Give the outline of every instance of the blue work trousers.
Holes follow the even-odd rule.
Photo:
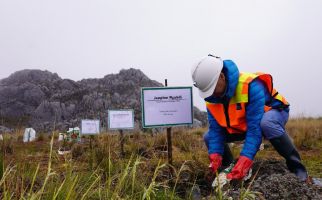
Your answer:
[[[265,112],[260,123],[261,128],[264,138],[269,140],[275,138],[282,136],[284,134],[286,134],[285,127],[289,117],[289,115],[288,111],[282,110],[272,109],[271,111]],[[230,134],[226,133],[225,136],[226,136],[225,143],[228,143],[236,141],[241,141],[245,139],[246,135],[247,134]],[[207,147],[208,149],[209,145],[209,139],[208,130],[204,135],[204,140]]]

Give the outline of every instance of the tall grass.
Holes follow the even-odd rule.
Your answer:
[[[155,199],[157,195],[174,198],[176,195],[170,192],[165,182],[156,180],[166,165],[160,158],[152,176],[145,177],[148,173],[143,174],[145,168],[146,162],[142,161],[140,157],[131,156],[128,160],[118,160],[116,161],[111,158],[111,149],[104,160],[97,164],[96,170],[91,171],[88,169],[78,173],[72,159],[65,158],[60,165],[64,165],[64,170],[60,171],[53,168],[53,164],[58,164],[59,159],[53,150],[54,142],[52,137],[50,144],[50,148],[48,158],[48,162],[45,166],[39,162],[35,170],[31,173],[32,168],[28,165],[19,166],[20,169],[24,169],[24,171],[17,170],[18,164],[11,164],[7,166],[0,181],[1,193],[1,199],[30,199],[34,200],[43,199],[130,199]],[[21,177],[24,181],[14,183],[15,177]],[[28,174],[32,174],[32,179]],[[16,188],[20,188],[18,191]]]
[[[8,153],[4,158],[0,156],[0,168],[2,163],[2,175],[0,181],[0,199],[91,199],[191,199],[194,191],[198,191],[199,185],[203,190],[203,195],[216,192],[210,188],[205,193],[206,178],[208,171],[208,162],[207,150],[204,144],[202,135],[208,129],[190,129],[174,128],[173,133],[173,166],[167,166],[166,135],[161,133],[150,135],[138,133],[132,138],[125,133],[125,157],[121,158],[119,147],[119,137],[110,133],[105,133],[95,137],[92,141],[92,148],[89,147],[89,140],[85,138],[82,144],[65,144],[71,146],[72,151],[70,155],[61,156],[56,153],[61,144],[55,141],[55,137],[44,137],[40,140],[26,144],[22,143],[21,132],[5,136],[5,147],[13,153]],[[309,119],[291,119],[287,125],[287,129],[299,149],[309,149],[321,155],[322,139],[322,125],[321,120]],[[254,193],[249,188],[241,190],[241,198],[253,198]],[[321,164],[321,156],[313,163],[316,168],[309,168],[319,173],[322,169],[317,167]],[[314,155],[309,154],[305,157],[305,163],[309,159],[313,159]],[[169,177],[169,167],[173,168],[173,176]],[[223,199],[227,197],[223,191],[219,196]],[[236,156],[240,149],[236,149]]]
[[[295,118],[290,120],[289,121],[286,127],[289,134],[291,135],[296,146],[300,148],[309,149],[319,148],[322,144],[322,120],[320,119],[308,118]]]

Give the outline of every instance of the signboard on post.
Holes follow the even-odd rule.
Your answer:
[[[131,109],[125,109],[121,110],[108,110],[108,128],[113,130],[126,129],[134,129],[134,111]]]
[[[95,135],[100,133],[100,120],[89,120],[85,119],[87,120],[82,120],[81,123],[81,128],[82,132],[80,132],[84,135]]]
[[[149,88],[142,88],[141,91],[142,115],[142,124],[144,128],[166,126],[190,125],[193,124],[193,112],[192,91],[192,87],[153,87]]]
[[[123,129],[134,129],[134,111],[131,109],[125,109],[121,110],[108,110],[108,128],[114,130],[119,130],[120,136],[120,154],[122,158],[123,158],[125,154],[124,149],[124,138]]]

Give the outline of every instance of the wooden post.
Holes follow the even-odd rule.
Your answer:
[[[120,150],[121,156],[123,159],[125,155],[124,148],[124,137],[123,130],[120,130]]]
[[[172,134],[171,127],[168,127],[167,130],[167,147],[168,157],[168,161],[169,165],[173,166],[171,165],[173,165],[172,152]],[[167,79],[165,79],[165,87],[167,87],[168,86]],[[171,174],[171,169],[170,172]]]
[[[168,156],[168,163],[171,165],[173,165],[172,152],[172,138],[171,127],[167,128],[167,140]]]
[[[91,154],[89,164],[91,171],[93,169],[94,155],[92,142],[93,136],[91,135],[89,136],[90,142],[90,152]]]
[[[27,142],[30,142],[30,131],[31,131],[29,127],[28,132],[28,138]]]
[[[93,135],[91,135],[89,136],[90,142],[90,149],[92,152],[93,146],[92,148],[92,143]]]
[[[5,166],[6,153],[5,150],[6,152],[5,145],[5,134],[2,134],[2,140],[3,138],[2,143],[2,150],[1,154],[2,152],[1,158],[2,156],[2,162],[0,168],[1,166],[1,175],[0,179],[4,178],[3,177],[3,174],[5,170],[6,167]],[[6,184],[4,183],[3,183],[4,185]]]

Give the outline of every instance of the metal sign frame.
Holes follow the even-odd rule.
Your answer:
[[[99,135],[101,131],[101,121],[98,119],[82,119],[81,122],[81,135]],[[98,129],[98,133],[84,133],[83,130],[83,121],[98,121],[99,124]]]
[[[134,109],[112,109],[108,110],[108,129],[111,130],[131,130],[135,128],[134,113]],[[118,128],[111,128],[110,125],[110,114],[112,110],[112,112],[115,111],[130,111],[132,114],[132,127]]]
[[[193,123],[193,115],[194,117],[193,108],[193,98],[192,87],[188,86],[183,86],[181,87],[142,87],[141,90],[141,102],[142,120],[142,127],[145,128],[164,127],[179,126],[192,125]],[[144,107],[145,109],[144,102],[144,91],[149,90],[172,90],[174,89],[188,89],[190,90],[191,106],[191,122],[189,123],[184,123],[166,124],[147,125],[145,123],[145,112]]]

